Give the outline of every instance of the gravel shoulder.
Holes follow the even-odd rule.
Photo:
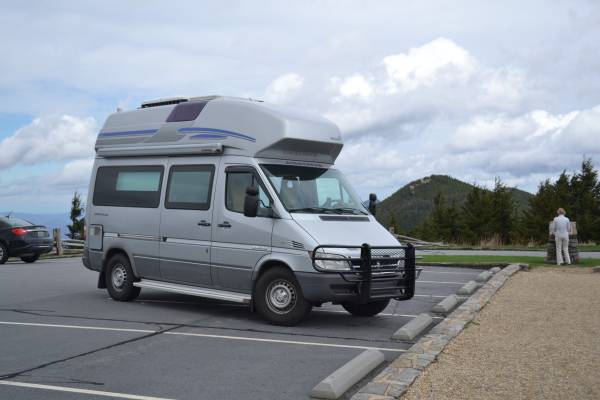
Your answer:
[[[536,398],[551,399],[600,399],[600,274],[592,273],[590,269],[573,267],[569,268],[540,268],[518,273],[510,279],[468,327],[446,347],[436,363],[430,365],[411,387],[402,399],[532,399]]]

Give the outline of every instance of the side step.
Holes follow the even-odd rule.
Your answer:
[[[138,282],[134,282],[134,286],[142,288],[148,288],[201,297],[229,301],[247,304],[251,302],[251,296],[248,294],[198,287],[172,283],[148,280],[143,280]]]

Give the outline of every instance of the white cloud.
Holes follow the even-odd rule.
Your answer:
[[[355,74],[345,79],[341,84],[339,88],[339,92],[342,96],[347,97],[352,97],[356,96],[358,97],[367,98],[371,97],[374,93],[374,89],[367,78],[360,74]]]
[[[67,115],[36,118],[28,125],[19,129],[12,135],[0,141],[0,169],[9,168],[17,164],[29,165],[42,163],[48,161],[57,161],[75,159],[93,155],[97,129],[96,121],[92,118],[80,118]]]
[[[469,78],[476,68],[476,62],[467,51],[447,38],[439,38],[419,47],[412,48],[406,53],[386,56],[382,61],[389,77],[388,88],[389,93],[404,92],[416,89],[420,86],[431,86],[437,81],[446,77],[463,81]]]
[[[278,77],[266,88],[264,99],[270,102],[277,103],[283,103],[291,101],[293,98],[302,87],[304,82],[302,77],[300,75],[293,73],[288,73]]]

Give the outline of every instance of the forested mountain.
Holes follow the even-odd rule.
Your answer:
[[[433,175],[409,183],[384,200],[378,205],[377,218],[385,227],[389,226],[393,216],[395,223],[402,232],[410,232],[423,223],[432,212],[434,207],[434,199],[439,193],[443,196],[447,205],[454,204],[458,207],[463,206],[469,194],[476,186],[445,175]],[[523,211],[528,208],[528,202],[532,195],[527,192],[514,188],[510,188],[516,211]]]

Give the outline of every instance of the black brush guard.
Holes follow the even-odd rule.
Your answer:
[[[413,298],[415,291],[416,272],[415,261],[415,249],[410,243],[406,246],[371,246],[366,243],[361,246],[329,245],[319,245],[313,250],[311,255],[313,266],[320,273],[338,274],[347,282],[356,284],[359,302],[364,303],[374,300],[392,298],[399,300],[407,300]],[[320,260],[327,261],[340,261],[351,262],[352,270],[331,270],[320,268],[315,263]],[[360,249],[360,258],[345,257],[337,259],[327,255],[326,249]]]

